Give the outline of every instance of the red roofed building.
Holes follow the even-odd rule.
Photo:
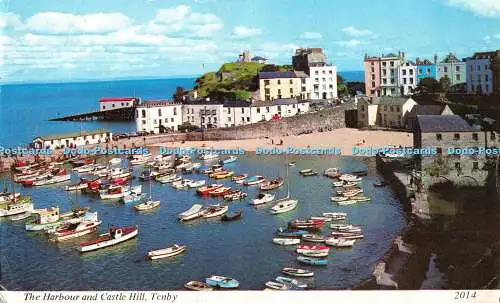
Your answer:
[[[141,102],[139,98],[131,97],[119,97],[115,98],[111,97],[112,98],[101,98],[99,101],[99,110],[102,111],[111,110],[121,108],[132,107],[137,105]]]

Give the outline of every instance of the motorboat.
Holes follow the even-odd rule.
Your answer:
[[[296,279],[289,278],[287,277],[279,276],[274,279],[278,282],[286,285],[290,285],[294,288],[302,289],[306,289],[308,286],[308,284],[306,283],[300,282]]]
[[[318,172],[313,170],[314,169],[307,168],[309,169],[303,169],[298,172],[303,176],[313,176],[318,174]]]
[[[206,209],[203,213],[202,216],[205,218],[210,218],[220,216],[228,212],[228,207],[226,204],[225,206],[215,205],[216,206],[211,206]]]
[[[225,221],[225,222],[237,220],[241,218],[242,216],[243,211],[241,210],[239,210],[232,214],[227,214],[227,213],[222,216],[221,221]]]
[[[100,192],[100,199],[106,200],[111,199],[119,199],[131,194],[130,186],[113,186],[103,192]]]
[[[258,205],[267,203],[272,201],[275,199],[275,195],[267,193],[259,193],[256,198],[249,202],[249,204],[254,205]]]
[[[3,203],[8,202],[14,199],[19,197],[20,195],[20,193],[12,193],[5,191],[4,192],[0,192],[0,203]]]
[[[203,161],[211,161],[219,158],[219,154],[213,153],[207,153],[200,155],[199,159]]]
[[[176,189],[184,189],[189,187],[189,183],[190,184],[194,181],[190,179],[181,179],[183,180],[176,181],[172,183],[172,187],[174,187]]]
[[[300,263],[303,263],[309,265],[327,265],[328,263],[328,259],[317,258],[302,256],[298,256],[297,259]]]
[[[86,208],[77,208],[69,212],[61,214],[58,206],[50,207],[51,208],[33,211],[34,220],[26,224],[25,227],[26,231],[40,231],[58,227],[64,223],[70,221],[75,223],[82,221],[88,209]]]
[[[49,238],[54,241],[59,242],[83,236],[97,231],[97,227],[103,222],[98,219],[97,212],[87,213],[82,220],[75,222],[68,222],[63,224],[53,231],[49,232]]]
[[[325,169],[324,173],[324,176],[331,178],[336,178],[340,177],[341,174],[339,169],[337,168],[331,167],[333,168],[329,168]]]
[[[178,219],[181,221],[187,221],[201,217],[203,214],[204,209],[202,205],[200,204],[194,204],[191,208],[185,211],[178,215]]]
[[[260,186],[260,189],[263,190],[271,190],[279,188],[284,182],[283,178],[280,177],[275,179],[263,182]]]
[[[211,192],[219,188],[224,187],[224,185],[222,184],[210,184],[212,185],[204,186],[203,186],[197,189],[197,194],[203,196],[208,196],[210,193]]]
[[[286,267],[281,270],[282,273],[290,276],[301,277],[312,277],[314,276],[314,272],[309,270],[304,269],[290,268],[289,268]]]
[[[231,190],[227,192],[226,192],[223,197],[226,200],[232,201],[236,200],[240,200],[246,198],[248,194],[240,190]]]
[[[327,239],[326,239],[325,243],[328,245],[336,247],[351,247],[355,244],[356,240],[354,239],[348,239],[341,237],[331,237]]]
[[[32,212],[34,210],[34,206],[29,197],[28,197],[24,199],[22,197],[17,199],[16,198],[16,202],[14,202],[6,204],[1,204],[0,207],[0,217],[16,215],[28,212]]]
[[[64,170],[63,172],[53,176],[49,176],[48,178],[36,181],[34,181],[32,185],[35,186],[51,185],[54,184],[69,181],[71,178],[71,174],[66,174]]]
[[[297,230],[285,229],[280,227],[276,232],[275,234],[279,237],[294,237],[301,238],[303,235],[308,234],[309,234],[309,232],[302,230]]]
[[[294,199],[285,199],[280,201],[276,204],[270,209],[270,213],[275,215],[278,214],[288,212],[296,208],[298,204],[298,200]]]
[[[221,288],[226,288],[230,289],[239,287],[239,282],[236,280],[232,278],[221,276],[214,275],[206,279],[206,284],[207,284],[214,287]]]
[[[206,174],[210,174],[216,172],[224,170],[223,166],[220,164],[216,164],[214,165],[213,165],[209,168],[203,170],[202,173]]]
[[[265,284],[265,286],[271,289],[276,290],[289,290],[291,287],[291,285],[283,283],[272,281],[267,281]]]
[[[343,181],[356,182],[361,181],[362,179],[362,178],[355,175],[349,174],[341,174],[343,175],[339,176],[339,179]]]
[[[218,188],[211,191],[208,193],[212,196],[223,196],[232,188],[223,186],[223,187]]]
[[[126,204],[136,203],[139,202],[148,197],[148,194],[144,193],[137,194],[132,192],[128,195],[123,197],[123,202]]]
[[[288,166],[292,167],[290,166],[295,166],[296,165],[296,161],[292,161],[288,163]]]
[[[248,176],[248,174],[241,174],[239,175],[233,176],[231,180],[239,184],[242,184]]]
[[[144,202],[134,205],[134,208],[138,211],[145,211],[149,210],[154,209],[160,206],[160,201],[158,200],[154,200],[150,198]]]
[[[143,181],[148,181],[154,178],[154,174],[153,170],[149,169],[145,169],[147,170],[142,171],[140,175],[139,174],[139,179]]]
[[[185,282],[184,287],[187,289],[197,291],[212,291],[213,289],[213,287],[205,283],[198,281],[190,281],[186,283]]]
[[[186,246],[184,245],[175,244],[171,246],[163,249],[162,249],[150,251],[147,253],[147,257],[151,260],[154,260],[168,257],[172,257],[178,255],[182,253],[186,250]]]
[[[9,219],[10,220],[14,222],[19,221],[21,221],[31,217],[32,215],[32,213],[30,212],[26,212],[19,214],[10,216]]]
[[[325,241],[326,240],[324,236],[320,235],[310,234],[306,234],[302,236],[302,238],[303,240],[309,242],[316,242],[320,243]]]
[[[280,245],[295,245],[299,244],[301,240],[297,238],[273,238],[273,243]]]
[[[350,200],[338,201],[337,204],[343,206],[352,205],[357,203],[360,202],[360,201],[352,199],[348,199]]]
[[[258,175],[256,176],[250,177],[246,179],[243,183],[243,185],[249,186],[254,185],[260,184],[266,180],[265,177]]]
[[[194,180],[187,185],[191,188],[197,188],[205,185],[206,183],[206,181],[204,180],[198,180],[194,181]]]
[[[229,157],[223,160],[221,160],[221,164],[227,164],[235,162],[238,158],[235,156],[229,156]]]
[[[96,250],[115,245],[131,239],[137,236],[138,232],[138,226],[132,226],[120,227],[114,226],[110,228],[108,233],[101,234],[97,239],[80,243],[78,250],[82,253]]]
[[[301,254],[307,251],[324,251],[329,252],[329,250],[328,246],[322,245],[298,245],[296,249],[296,252]]]
[[[182,177],[175,174],[172,174],[168,175],[157,176],[155,179],[155,180],[161,183],[168,183],[175,182],[183,179],[182,178]]]
[[[146,155],[141,154],[139,155],[134,155],[133,154],[132,159],[129,160],[129,164],[132,165],[139,165],[144,164],[148,161],[151,156],[150,154],[146,154]]]
[[[65,187],[65,191],[74,191],[84,189],[88,187],[88,182],[84,181],[81,181],[75,184],[72,184],[68,185]]]

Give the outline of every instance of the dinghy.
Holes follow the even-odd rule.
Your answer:
[[[188,221],[197,218],[201,217],[203,214],[203,206],[200,204],[194,204],[191,208],[185,211],[178,215],[178,219],[181,221]]]
[[[283,246],[290,245],[295,245],[300,243],[300,239],[296,238],[273,238],[272,242],[279,245],[285,245]]]
[[[258,194],[256,198],[249,202],[249,204],[254,205],[258,205],[267,203],[273,201],[275,197],[275,195],[266,193],[267,194],[261,193],[259,194]]]
[[[308,270],[303,269],[289,268],[286,267],[281,270],[282,273],[290,276],[301,277],[313,277],[315,272]]]
[[[355,243],[356,240],[354,239],[348,239],[341,237],[332,237],[327,239],[326,239],[325,243],[328,245],[336,247],[352,247]]]
[[[309,265],[326,265],[328,264],[328,260],[326,259],[314,258],[312,257],[298,256],[297,259],[300,263],[303,263]]]
[[[239,286],[239,282],[236,280],[232,278],[221,276],[214,275],[206,279],[206,283],[211,286],[215,287],[231,289],[240,287]]]
[[[151,260],[153,260],[170,257],[175,256],[184,252],[187,246],[183,245],[175,244],[174,245],[166,248],[157,250],[151,251],[147,253],[147,257]]]
[[[283,283],[271,281],[267,281],[265,284],[266,287],[276,290],[286,290],[290,289],[290,285],[285,284]]]
[[[190,281],[185,284],[184,285],[185,288],[190,290],[199,291],[212,291],[213,289],[214,288],[205,283],[198,281]]]

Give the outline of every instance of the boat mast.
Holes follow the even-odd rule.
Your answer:
[[[286,170],[287,186],[287,199],[290,198],[290,186],[289,169],[288,156],[288,152],[287,150],[286,157]]]

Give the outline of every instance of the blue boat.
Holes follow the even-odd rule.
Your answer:
[[[280,228],[276,231],[276,235],[282,237],[302,237],[302,235],[309,234],[307,231],[303,230],[293,230]]]
[[[221,276],[217,276],[215,275],[208,278],[206,278],[206,284],[207,284],[214,287],[230,289],[239,287],[239,282],[236,280],[232,278]]]
[[[227,164],[235,162],[237,159],[237,157],[235,156],[231,156],[225,159],[220,161],[222,165],[223,164]]]
[[[300,262],[309,265],[327,265],[328,261],[327,259],[314,258],[301,256],[298,256],[297,259]]]
[[[139,202],[148,196],[146,193],[137,194],[132,192],[131,194],[123,197],[123,202],[126,204]]]

